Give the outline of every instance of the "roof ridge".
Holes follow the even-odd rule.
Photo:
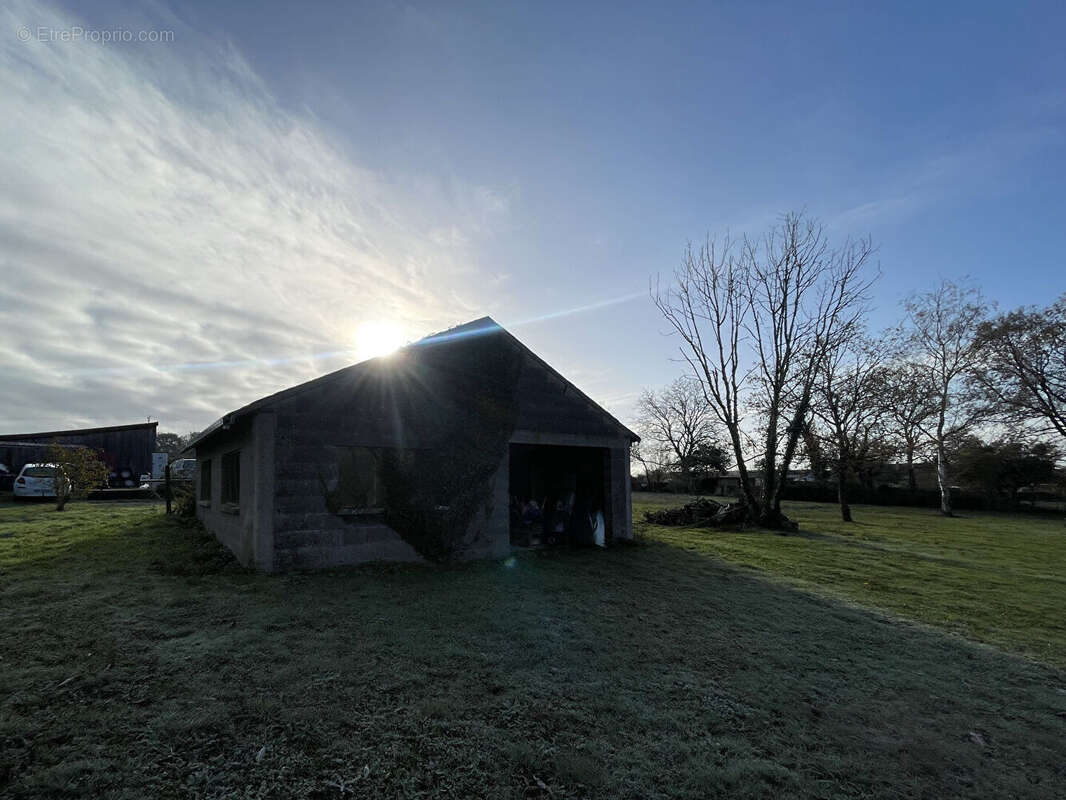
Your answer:
[[[400,347],[399,352],[414,347],[446,342],[463,337],[498,331],[503,333],[534,360],[563,382],[634,441],[640,441],[638,437],[601,405],[587,395],[571,381],[549,364],[512,333],[487,315],[423,337]],[[191,449],[221,428],[226,427],[235,419],[263,408],[280,400],[296,396],[308,390],[328,383],[382,358],[378,356],[366,359],[263,397],[225,414],[201,432],[199,436],[190,441],[183,452]]]

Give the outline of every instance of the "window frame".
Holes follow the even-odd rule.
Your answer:
[[[199,501],[208,505],[211,503],[213,494],[212,489],[212,477],[213,473],[212,464],[212,458],[201,459],[198,463],[199,471]]]
[[[220,459],[221,463],[220,502],[229,510],[239,510],[241,490],[240,448],[223,454]]]
[[[332,510],[338,516],[366,521],[373,521],[384,517],[386,506],[385,489],[381,476],[382,459],[384,451],[392,448],[363,445],[347,445],[334,448],[337,452],[338,483],[336,488],[327,492],[335,497],[336,506]],[[353,479],[362,485],[358,486],[367,496],[356,502],[357,498],[351,496],[345,497],[346,492],[342,485]],[[347,489],[356,488],[349,485]],[[344,499],[352,502],[345,503]],[[366,467],[365,471],[359,467]]]

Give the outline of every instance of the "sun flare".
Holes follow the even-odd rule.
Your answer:
[[[355,336],[355,350],[359,360],[388,355],[402,346],[405,342],[404,334],[402,328],[395,323],[388,321],[375,320],[361,323],[358,327]]]

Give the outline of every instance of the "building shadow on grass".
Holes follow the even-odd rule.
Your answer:
[[[63,555],[20,568],[19,584],[35,591],[4,598],[15,623],[0,634],[6,652],[21,652],[8,689],[17,697],[0,734],[18,729],[22,740],[50,742],[47,750],[9,749],[7,787],[14,796],[48,796],[60,770],[80,762],[78,784],[91,794],[184,791],[224,797],[267,784],[285,795],[339,797],[336,785],[353,786],[364,795],[536,797],[828,797],[1061,797],[1065,785],[1066,675],[1022,659],[764,580],[690,550],[656,542],[601,551],[562,551],[448,568],[375,566],[264,577],[222,568],[196,573],[197,533],[151,518],[121,534],[72,543]],[[75,758],[91,747],[94,764]]]

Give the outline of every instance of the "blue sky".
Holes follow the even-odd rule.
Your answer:
[[[1060,4],[886,4],[879,10],[852,3],[534,4],[359,3],[291,8],[282,3],[44,4],[12,0],[0,6],[0,182],[9,188],[0,199],[0,326],[12,333],[0,345],[0,428],[18,430],[155,418],[167,429],[197,429],[231,408],[358,357],[358,326],[368,320],[391,320],[411,338],[488,313],[503,322],[551,363],[625,420],[641,387],[664,384],[682,369],[646,292],[650,276],[674,268],[687,241],[723,231],[758,233],[784,211],[802,208],[826,221],[833,236],[872,234],[884,274],[876,290],[875,327],[893,322],[903,295],[967,274],[1002,306],[1044,302],[1065,290],[1066,176],[1066,9]],[[77,25],[96,30],[172,30],[173,42],[139,44],[18,40],[19,27],[61,29]],[[596,308],[537,322],[537,317],[589,306]]]

